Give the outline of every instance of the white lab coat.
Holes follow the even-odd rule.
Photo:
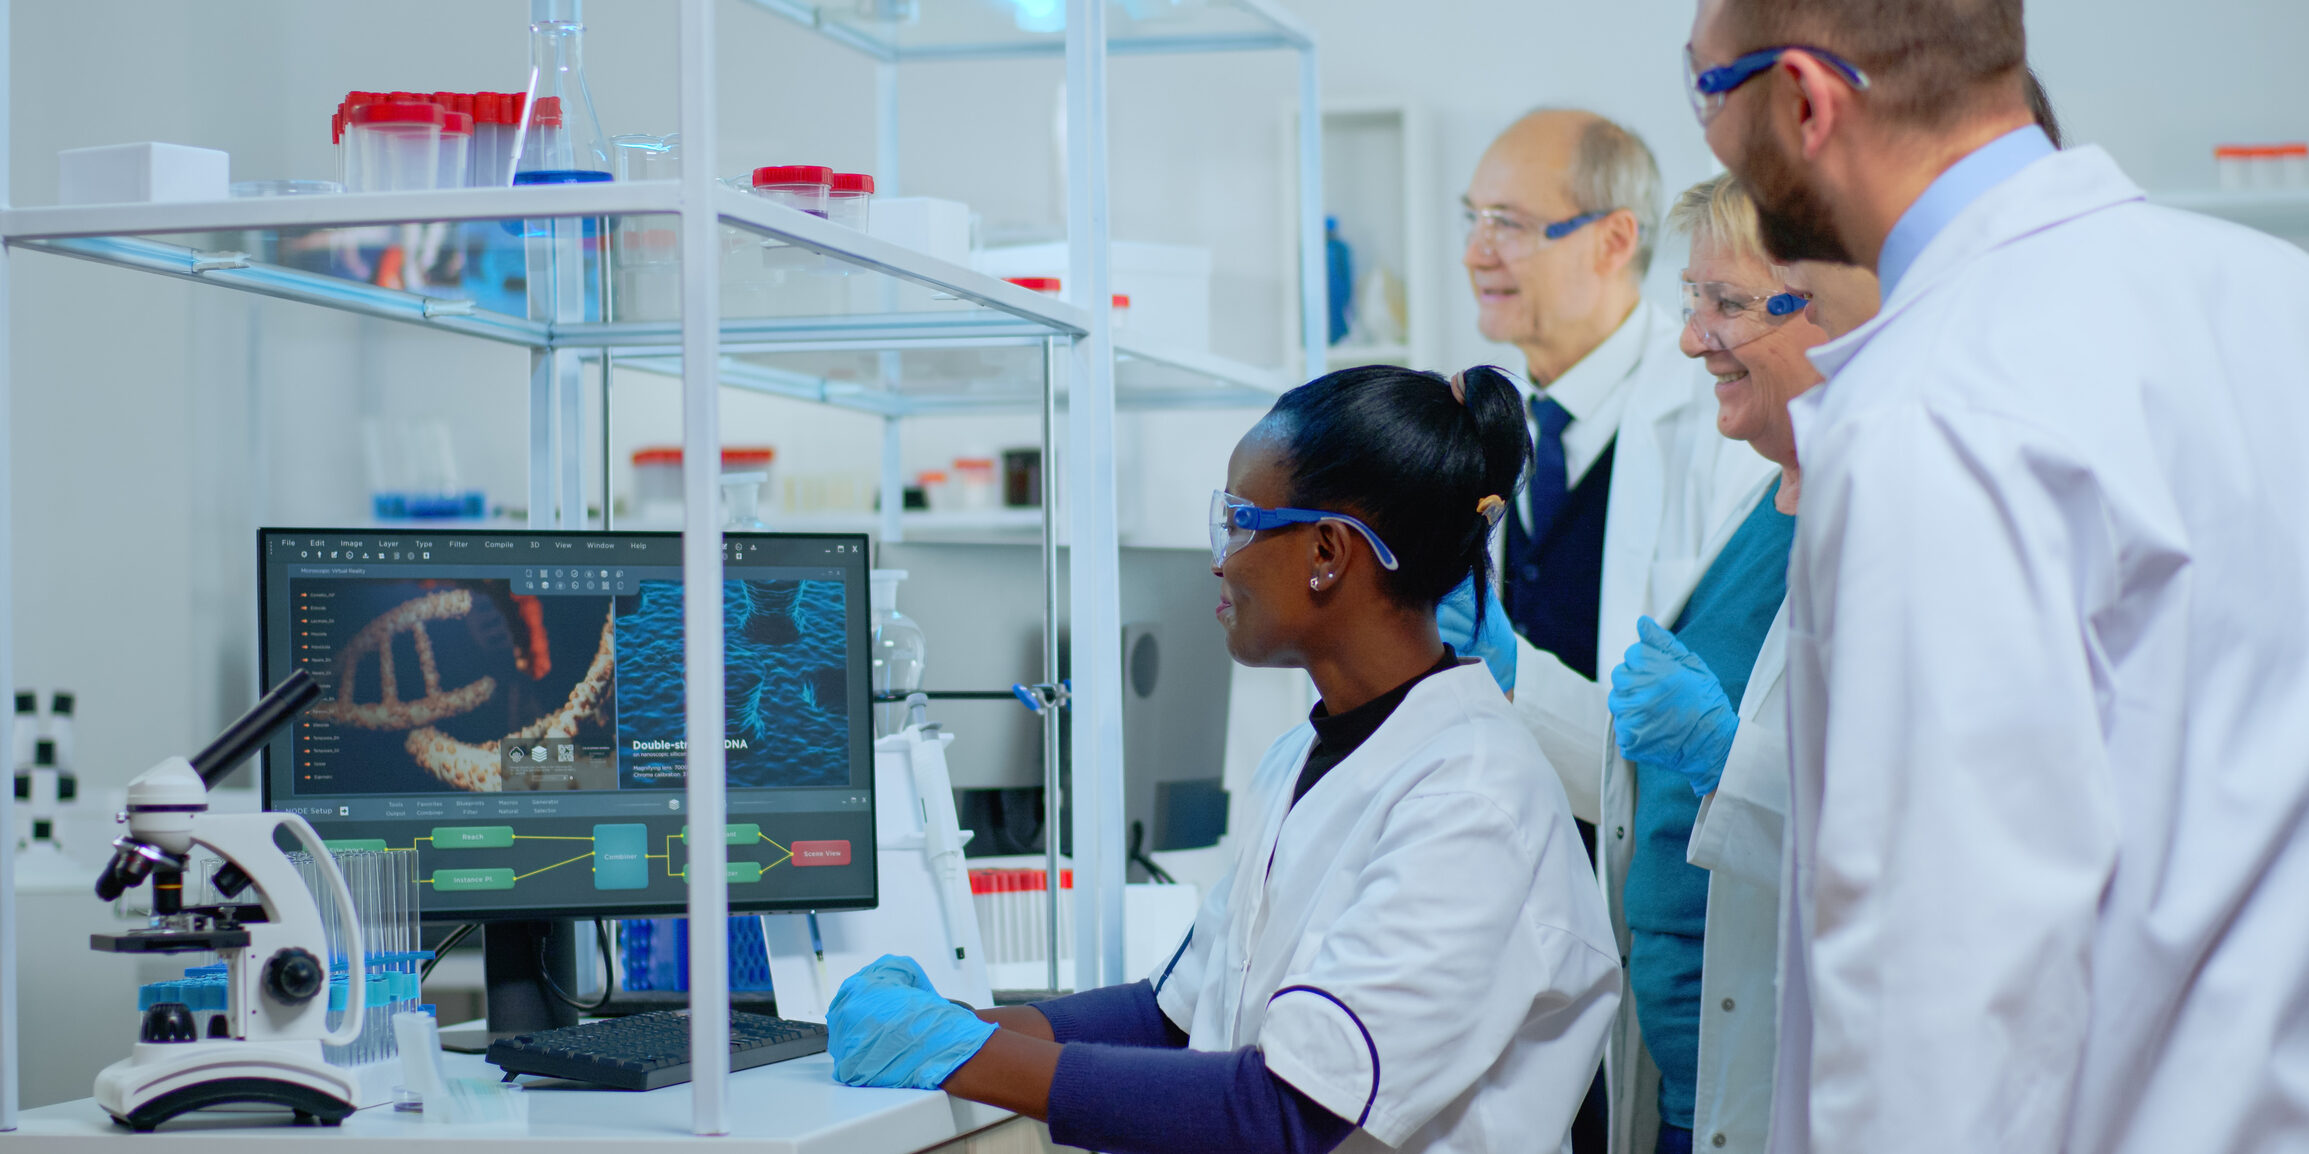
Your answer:
[[[1687,849],[1687,861],[1710,872],[1704,931],[1701,1011],[1694,1116],[1695,1149],[1740,1154],[1761,1154],[1767,1147],[1775,1056],[1777,959],[1780,939],[1783,832],[1788,796],[1785,677],[1787,608],[1784,602],[1765,636],[1738,709],[1739,725],[1717,788],[1702,802]],[[1626,1107],[1657,1132],[1655,1095]],[[1622,1145],[1643,1154],[1649,1149]]]
[[[1330,1111],[1360,1125],[1341,1150],[1484,1151],[1554,1149],[1565,1142],[1620,997],[1618,960],[1560,786],[1480,662],[1421,680],[1375,734],[1331,770],[1293,807],[1290,794],[1315,735],[1301,724],[1272,746],[1253,779],[1259,811],[1229,874],[1214,887],[1179,952],[1153,975],[1160,1008],[1204,1051],[1259,1045],[1268,1069]]]
[[[1830,382],[1794,404],[1805,481],[1789,600],[1791,928],[1773,1144],[1784,1151],[2140,1152],[2309,1150],[2309,836],[2309,486],[2302,478],[2302,436],[2309,419],[2309,255],[2241,227],[2150,205],[2103,151],[2088,146],[2040,159],[1966,208],[1924,250],[1871,323],[1813,353]]]

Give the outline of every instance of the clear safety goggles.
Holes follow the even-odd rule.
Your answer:
[[[1210,534],[1213,568],[1221,568],[1228,557],[1251,543],[1259,532],[1325,521],[1338,521],[1357,531],[1369,543],[1380,565],[1390,571],[1398,568],[1397,558],[1370,527],[1352,516],[1317,510],[1294,508],[1263,508],[1223,491],[1213,491],[1210,509]]]
[[[1768,334],[1802,313],[1810,302],[1810,296],[1784,287],[1769,293],[1758,294],[1725,282],[1683,282],[1681,286],[1684,324],[1698,336],[1703,346],[1712,351],[1730,351]]]
[[[1504,209],[1495,208],[1477,209],[1470,207],[1463,209],[1463,243],[1480,246],[1496,258],[1506,260],[1517,259],[1572,234],[1587,225],[1604,218],[1609,212],[1589,212],[1551,223],[1538,222]]]

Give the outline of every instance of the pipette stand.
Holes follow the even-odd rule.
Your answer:
[[[223,814],[208,812],[207,788],[243,761],[319,694],[300,669],[200,755],[165,759],[130,783],[125,817],[129,832],[115,842],[117,854],[96,887],[107,902],[151,877],[154,918],[149,929],[90,936],[93,950],[120,953],[217,953],[227,965],[230,992],[227,1011],[200,1022],[182,1003],[159,1003],[148,1010],[130,1056],[105,1068],[96,1079],[94,1098],[117,1122],[143,1132],[187,1111],[231,1102],[286,1106],[298,1122],[338,1123],[355,1108],[357,1089],[349,1073],[325,1062],[322,1044],[349,1045],[361,1032],[362,1014],[350,1011],[335,1032],[327,1027],[331,955],[319,906],[275,838],[284,828],[313,856],[344,916],[346,958],[366,957],[349,890],[320,837],[301,816],[277,813]],[[182,893],[185,859],[196,845],[224,859],[211,882],[224,901],[213,906],[185,906]],[[347,965],[348,1007],[364,1006],[364,965]]]

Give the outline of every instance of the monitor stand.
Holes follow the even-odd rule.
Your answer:
[[[568,919],[489,922],[483,928],[485,1021],[441,1030],[442,1046],[453,1052],[481,1053],[493,1040],[577,1024],[580,1011],[555,996],[546,978],[566,992],[576,984],[576,923]]]
[[[576,924],[569,919],[492,922],[484,927],[484,993],[488,1028],[493,1035],[528,1033],[577,1024],[579,1010],[554,995],[552,986],[568,993],[576,984]]]

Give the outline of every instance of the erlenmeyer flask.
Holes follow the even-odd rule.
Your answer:
[[[566,183],[612,179],[611,155],[583,71],[581,0],[531,0],[529,99],[524,104],[515,184]]]

